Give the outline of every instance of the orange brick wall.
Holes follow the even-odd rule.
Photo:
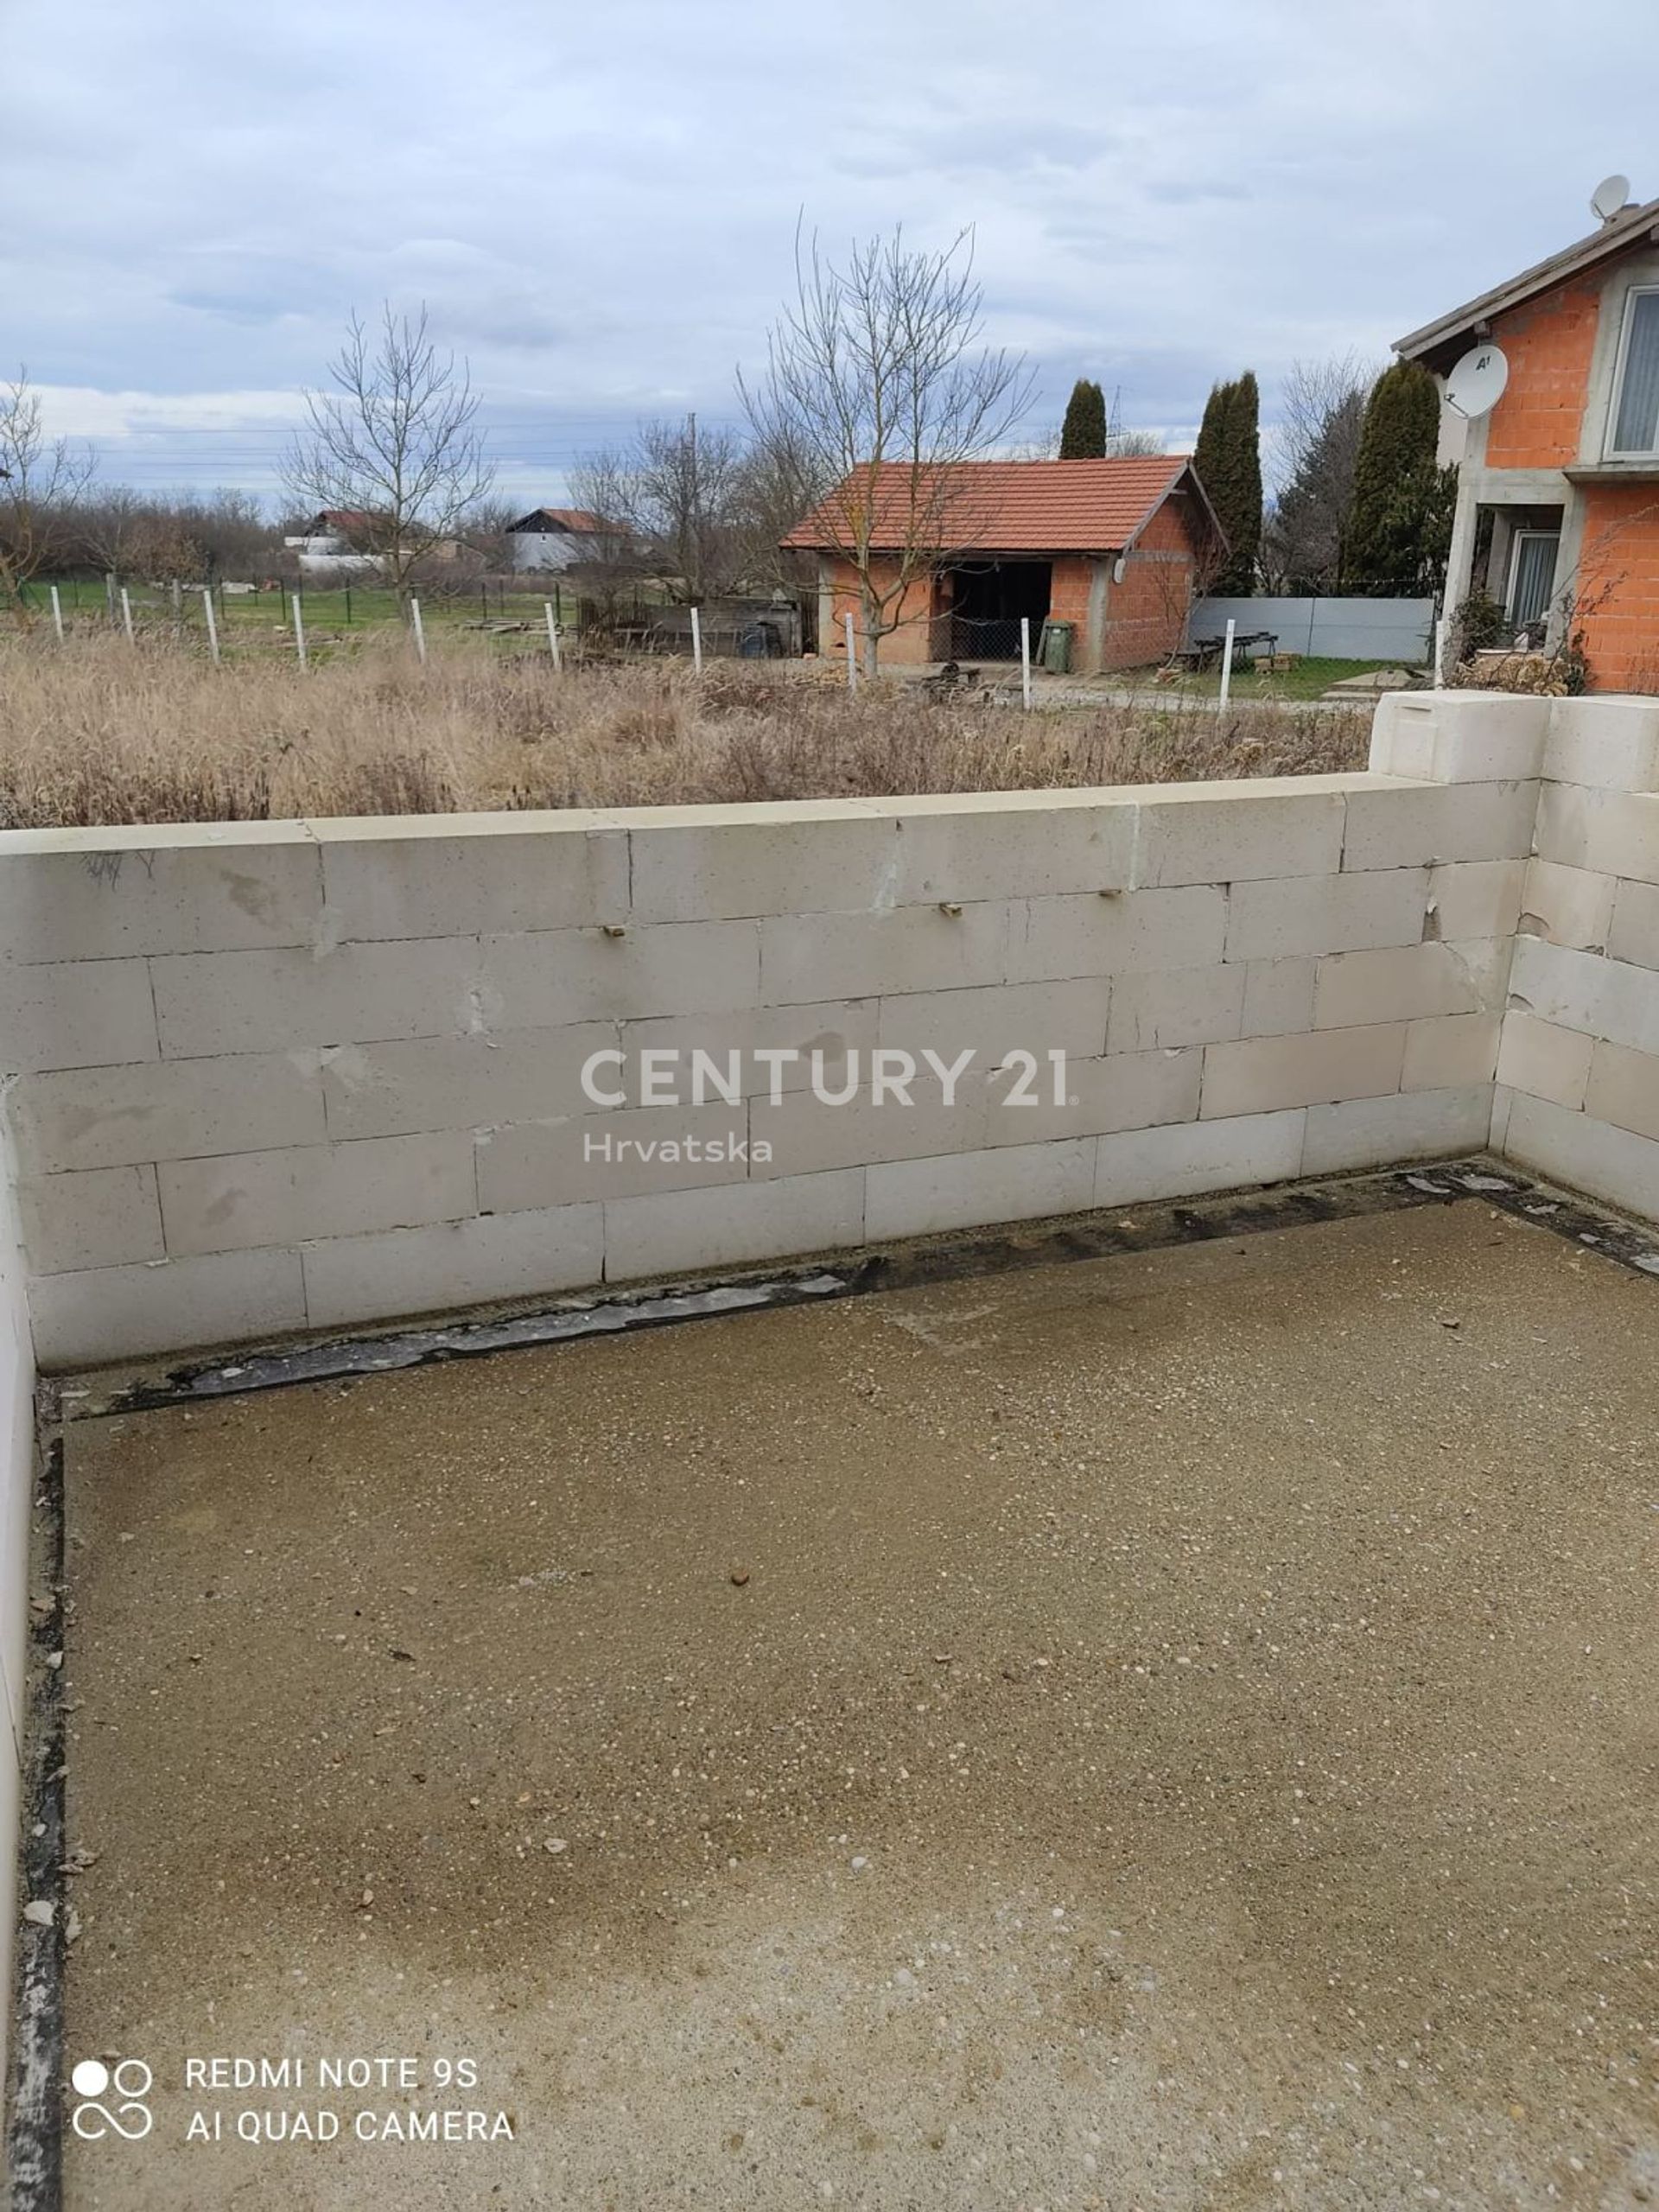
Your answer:
[[[1162,660],[1181,644],[1194,582],[1192,548],[1183,509],[1172,499],[1155,515],[1127,558],[1122,582],[1111,584],[1109,594],[1103,668],[1116,669],[1142,665]],[[1171,554],[1183,556],[1175,561],[1149,556]]]
[[[934,611],[935,588],[931,575],[912,580],[896,607],[887,607],[885,620],[898,618],[899,627],[880,639],[879,651],[880,661],[913,665],[929,662],[931,619]],[[832,561],[833,638],[819,639],[819,652],[826,658],[836,654],[845,659],[845,616],[852,613],[858,651],[861,659],[863,636],[857,572],[849,562]],[[896,563],[872,563],[878,590],[887,590],[897,575]]]
[[[1577,588],[1592,690],[1659,693],[1659,483],[1586,486]]]
[[[1074,625],[1071,666],[1075,672],[1088,671],[1088,613],[1093,562],[1084,556],[1057,556],[1051,565],[1050,618]],[[1038,642],[1033,637],[1033,652]]]
[[[1598,322],[1601,276],[1566,283],[1502,317],[1493,325],[1494,335],[1508,358],[1510,369],[1506,389],[1488,419],[1485,464],[1491,467],[1556,468],[1575,461]]]

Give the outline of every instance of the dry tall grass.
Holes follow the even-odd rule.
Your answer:
[[[1220,723],[1212,707],[1191,702],[1044,715],[926,698],[899,683],[866,687],[855,700],[785,670],[715,664],[699,680],[683,666],[646,666],[555,674],[545,659],[435,658],[424,668],[397,647],[315,669],[205,664],[166,644],[134,650],[120,640],[75,638],[66,649],[38,638],[0,644],[0,828],[908,794],[1307,772],[1363,766],[1368,711],[1293,715],[1270,707],[1243,707]]]

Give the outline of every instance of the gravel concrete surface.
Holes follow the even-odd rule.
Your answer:
[[[69,2057],[137,2056],[156,2072],[146,2138],[69,2142],[67,2204],[79,2208],[811,2207],[1243,2211],[1247,2208],[1616,2206],[1659,2201],[1659,1691],[1654,1566],[1659,1529],[1659,1286],[1476,1201],[743,1317],[70,1428],[69,1804],[79,1922],[67,1994]],[[493,2140],[403,2141],[412,2114],[480,2112]],[[290,2066],[289,2084],[239,2088],[199,2069],[237,2058]],[[356,2056],[375,2063],[361,2088],[318,2080]],[[239,2140],[303,2120],[327,2139]]]

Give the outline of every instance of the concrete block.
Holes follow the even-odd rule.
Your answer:
[[[863,1242],[864,1174],[855,1170],[709,1189],[609,1201],[605,1205],[606,1279],[611,1282],[652,1277],[671,1277],[814,1252],[854,1249]]]
[[[1122,976],[1113,986],[1107,1046],[1109,1053],[1133,1052],[1205,1043],[1240,1035],[1247,974],[1243,965],[1211,965],[1199,969],[1164,970]]]
[[[816,802],[748,808],[734,820],[729,809],[630,810],[632,916],[640,922],[672,922],[830,912],[866,913],[896,905],[904,857],[897,818],[856,802]]]
[[[1518,940],[1510,981],[1510,1006],[1562,1027],[1625,1045],[1638,1052],[1659,1052],[1659,982],[1655,970],[1523,938]]]
[[[1268,1037],[1304,1032],[1312,1028],[1318,961],[1312,957],[1249,962],[1246,966],[1246,985],[1241,1029],[1243,1037]]]
[[[863,1080],[868,1080],[868,1054],[879,1044],[878,1025],[887,1008],[919,1007],[981,997],[971,990],[883,1001],[874,998],[757,1008],[715,1015],[702,1014],[623,1022],[620,1034],[626,1063],[615,1085],[638,1103],[640,1077],[639,1055],[645,1052],[674,1053],[677,1078],[677,1095],[690,1099],[696,1072],[692,1055],[705,1053],[722,1080],[734,1071],[741,1097],[770,1092],[774,1071],[784,1090],[804,1090],[812,1080],[812,1055],[821,1053],[823,1082],[833,1090],[848,1082],[854,1052]],[[774,1062],[760,1058],[761,1052],[794,1052],[795,1060]],[[721,1096],[707,1075],[702,1084],[705,1103]]]
[[[1092,893],[1129,886],[1135,834],[1135,805],[1107,794],[1050,791],[953,794],[893,802],[899,830],[899,864],[894,894],[898,903],[965,902]]]
[[[548,1207],[747,1179],[748,1108],[705,1104],[701,1108],[663,1106],[611,1111],[481,1131],[476,1149],[480,1210],[489,1213]]]
[[[591,1020],[728,1012],[756,1006],[759,999],[760,936],[757,922],[630,926],[621,938],[597,927],[485,938],[480,950],[478,1025],[489,1032],[549,1027]]]
[[[1052,982],[1020,983],[887,997],[879,1001],[878,1043],[884,1048],[905,1050],[918,1057],[930,1050],[949,1063],[967,1050],[975,1053],[974,1065],[983,1069],[995,1065],[1011,1051],[1022,1048],[1044,1061],[1049,1051],[1062,1051],[1071,1059],[1098,1058],[1105,1052],[1110,983],[1105,977],[1082,977]]]
[[[1514,1098],[1504,1142],[1505,1154],[1520,1165],[1650,1220],[1659,1219],[1659,1142],[1581,1113],[1572,1113],[1547,1100],[1517,1095]]]
[[[1659,1142],[1659,1054],[1638,1052],[1605,1039],[1595,1041],[1583,1109],[1587,1115]]]
[[[1446,940],[1491,939],[1511,937],[1517,927],[1529,861],[1518,860],[1454,862],[1428,870],[1428,933]],[[1385,879],[1364,871],[1349,879],[1357,883]]]
[[[871,1242],[1087,1210],[1093,1203],[1096,1141],[1087,1138],[1001,1147],[947,1158],[933,1157],[871,1166],[866,1173],[865,1238]]]
[[[319,957],[308,950],[246,951],[157,958],[151,963],[162,1053],[169,1058],[189,1058],[369,1043],[394,1039],[464,1034],[477,1025],[475,1000],[480,951],[474,939],[435,939],[344,945]]]
[[[142,960],[113,959],[0,966],[0,1075],[154,1060],[158,1055],[156,1025],[147,963]]]
[[[1005,1143],[1039,1141],[1078,1133],[1065,1125],[1066,1109],[1045,1107],[1030,1113],[1000,1107],[981,1075],[963,1079],[950,1106],[943,1104],[938,1088],[918,1081],[910,1107],[891,1099],[875,1106],[867,1092],[846,1105],[828,1104],[807,1092],[787,1093],[778,1103],[759,1097],[751,1103],[751,1180],[773,1179],[858,1167],[879,1161],[961,1154]]]
[[[11,1093],[12,1122],[20,1166],[28,1175],[321,1142],[326,1135],[317,1054],[293,1052],[43,1073],[21,1077]]]
[[[1398,1022],[1346,1029],[1327,1029],[1307,1035],[1245,1039],[1205,1046],[1201,1111],[1203,1119],[1221,1119],[1358,1097],[1372,1097],[1397,1089],[1403,1065],[1406,1024]]]
[[[1344,871],[1399,868],[1452,862],[1525,858],[1530,851],[1539,790],[1537,783],[1503,781],[1449,784],[1435,787],[1404,785],[1354,791],[1349,795],[1342,865]]]
[[[1552,703],[1548,698],[1470,690],[1384,696],[1378,702],[1373,721],[1370,767],[1375,772],[1449,784],[1535,778],[1541,773]]]
[[[316,823],[330,936],[348,941],[427,938],[556,929],[626,920],[628,907],[628,837],[623,826],[595,827],[591,817],[496,814],[420,818],[389,817],[372,825],[355,821]]]
[[[1041,1135],[1102,1135],[1191,1120],[1198,1114],[1203,1070],[1203,1052],[1198,1047],[1112,1052],[1105,1059],[1067,1064],[1068,1101],[1065,1108],[1007,1109],[1004,1120],[1042,1121]]]
[[[308,1243],[302,1250],[308,1325],[329,1328],[425,1313],[463,1310],[474,1305],[559,1293],[601,1283],[603,1273],[602,1208],[594,1203]]]
[[[1100,1138],[1093,1204],[1108,1206],[1285,1180],[1300,1173],[1306,1116],[1300,1109],[1125,1132]]]
[[[47,1274],[160,1259],[165,1252],[154,1166],[147,1163],[22,1179],[16,1192],[28,1267],[32,1274]]]
[[[1240,781],[1218,794],[1215,786],[1160,787],[1160,797],[1143,799],[1139,808],[1135,880],[1138,887],[1206,884],[1334,873],[1341,863],[1344,801],[1339,793],[1322,791],[1284,792],[1281,781],[1270,791]]]
[[[314,1237],[359,1233],[464,1217],[478,1212],[470,1133],[447,1132],[336,1143],[161,1163],[158,1181],[167,1249],[172,1256],[264,1247]]]
[[[861,913],[800,912],[774,915],[761,922],[761,997],[769,1005],[906,994],[1000,983],[1007,978],[1010,916],[1022,910],[991,902],[964,906],[955,916],[923,906]]]
[[[1589,1036],[1538,1019],[1512,1007],[1504,1017],[1497,1071],[1497,1084],[1511,1091],[1547,1099],[1572,1112],[1583,1108],[1594,1042]]]
[[[1509,1122],[1516,1093],[1502,1084],[1493,1085],[1492,1115],[1488,1141],[1491,1150],[1502,1155],[1505,1149]]]
[[[1627,791],[1659,792],[1659,701],[1642,696],[1593,696],[1554,700],[1542,762],[1542,775],[1555,781]]]
[[[1522,912],[1516,926],[1519,933],[1541,937],[1556,944],[1599,951],[1606,948],[1618,880],[1615,877],[1534,857],[1528,864]]]
[[[364,1138],[445,1129],[463,1129],[597,1110],[582,1085],[582,1069],[594,1052],[619,1049],[617,1025],[598,1022],[542,1032],[514,1032],[496,1038],[429,1039],[340,1047],[322,1055],[321,1089],[327,1105],[328,1136],[337,1139]],[[595,1077],[596,1089],[623,1090],[613,1062]]]
[[[1230,899],[1226,957],[1230,963],[1416,944],[1421,940],[1429,895],[1429,871],[1421,868],[1245,882],[1234,887]]]
[[[299,823],[267,822],[102,830],[11,832],[0,840],[0,944],[20,963],[55,963],[164,953],[310,944],[321,925],[321,874],[316,847]]]
[[[1624,792],[1548,782],[1541,788],[1537,816],[1537,851],[1541,857],[1566,866],[1659,884],[1659,794]]]
[[[1626,963],[1659,970],[1659,885],[1632,881],[1618,883],[1605,944],[1610,957]]]
[[[53,1274],[30,1281],[29,1298],[37,1360],[44,1370],[57,1370],[158,1353],[258,1339],[304,1327],[306,1315],[299,1254],[294,1249],[270,1248]]]
[[[1226,894],[1213,887],[1192,887],[1104,898],[1059,898],[1031,901],[1014,910],[1007,951],[1008,976],[1015,981],[1123,975],[1155,969],[1198,969],[1221,961],[1226,924]]]
[[[1350,1029],[1369,1022],[1406,1021],[1431,1015],[1483,1012],[1502,1004],[1508,944],[1467,947],[1431,941],[1404,948],[1332,955],[1319,963],[1315,996],[1315,1028]]]
[[[1462,1088],[1493,1081],[1503,1018],[1500,1012],[1442,1015],[1408,1022],[1401,1088],[1406,1091]]]
[[[1310,1106],[1301,1172],[1311,1176],[1414,1160],[1443,1157],[1485,1147],[1490,1135],[1491,1087],[1484,1083],[1463,1088],[1433,1090],[1358,1099],[1336,1105]]]

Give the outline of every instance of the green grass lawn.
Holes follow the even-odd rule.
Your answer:
[[[452,595],[421,597],[422,620],[428,637],[491,652],[546,649],[544,605],[552,600],[562,629],[575,630],[578,595],[570,587],[538,581],[525,591],[467,589]],[[402,633],[403,625],[395,594],[385,588],[352,587],[350,590],[303,588],[300,594],[308,650],[320,662],[361,644]],[[294,653],[291,587],[280,591],[214,594],[213,604],[221,650],[230,655]],[[60,602],[66,620],[79,632],[111,626],[103,582],[83,579],[59,582]],[[151,633],[171,626],[173,604],[167,590],[146,585],[127,588],[136,626]],[[185,639],[205,649],[207,622],[201,589],[187,588],[181,595],[180,613]],[[29,591],[36,625],[49,621],[48,588],[39,583]],[[523,623],[525,630],[493,633],[480,626],[487,622]],[[118,632],[121,620],[118,596],[113,624]]]
[[[1316,700],[1336,682],[1383,668],[1409,665],[1399,660],[1352,660],[1304,656],[1293,669],[1273,674],[1235,671],[1229,696],[1236,700]],[[1136,671],[1134,680],[1136,688],[1158,690],[1166,696],[1215,698],[1219,691],[1219,670],[1210,670],[1202,674],[1189,674],[1166,683],[1156,683],[1154,671]]]

